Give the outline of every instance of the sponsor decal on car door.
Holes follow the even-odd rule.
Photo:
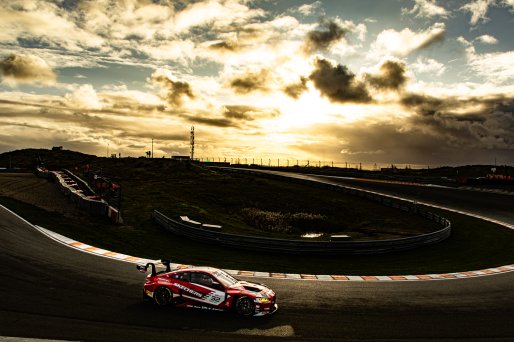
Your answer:
[[[197,296],[193,299],[198,302],[214,306],[218,306],[224,302],[226,296],[225,291],[220,290],[224,287],[214,278],[209,274],[202,272],[192,272],[191,275],[191,282],[189,285],[191,286],[191,290],[202,295],[201,297]]]
[[[220,291],[203,285],[197,284],[191,284],[191,285],[195,291],[203,294],[202,298],[195,298],[195,301],[215,306],[219,306],[225,299],[225,292]]]

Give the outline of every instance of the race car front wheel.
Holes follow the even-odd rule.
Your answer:
[[[251,298],[246,296],[243,296],[238,298],[235,304],[235,308],[237,313],[244,316],[249,316],[254,314],[255,310],[255,306],[254,302]]]
[[[171,304],[172,302],[173,297],[171,291],[167,287],[163,287],[161,286],[156,289],[153,296],[155,303],[160,306],[167,306]]]

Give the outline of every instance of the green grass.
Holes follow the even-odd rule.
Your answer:
[[[230,174],[214,171],[194,165],[189,166],[167,160],[141,160],[105,160],[100,164],[104,173],[123,184],[123,204],[122,211],[126,224],[133,226],[139,225],[150,217],[155,208],[171,218],[177,219],[181,216],[186,215],[194,220],[206,223],[223,225],[224,232],[282,238],[299,238],[302,232],[310,231],[309,226],[299,222],[291,235],[277,230],[271,233],[264,227],[254,224],[243,215],[245,209],[252,208],[267,212],[282,213],[276,217],[285,216],[297,217],[303,215],[323,216],[323,225],[313,221],[313,231],[322,231],[328,233],[346,233],[357,239],[375,239],[415,235],[440,229],[435,223],[410,214],[363,199],[324,189],[317,189],[307,185],[300,185],[248,175]]]
[[[453,228],[451,237],[438,244],[414,250],[369,256],[343,256],[331,257],[277,254],[237,250],[193,241],[170,234],[162,230],[147,217],[136,227],[130,226],[115,226],[100,218],[85,220],[81,218],[69,218],[5,197],[0,197],[0,204],[4,205],[34,223],[79,241],[103,248],[136,256],[151,258],[170,257],[174,262],[190,264],[215,266],[224,268],[263,271],[326,274],[386,275],[405,274],[439,273],[474,270],[514,263],[514,231],[498,225],[462,215],[441,211],[437,213],[451,219]]]

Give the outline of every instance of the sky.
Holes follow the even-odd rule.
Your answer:
[[[432,165],[514,164],[514,0],[353,0],[313,1],[287,0],[8,0],[0,0],[0,153],[23,148],[50,148],[54,146],[99,155],[143,156],[153,145],[155,157],[189,154],[191,125],[195,127],[195,157],[214,159],[234,158],[307,160],[360,163]]]

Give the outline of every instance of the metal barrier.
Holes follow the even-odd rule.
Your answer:
[[[295,254],[313,254],[326,255],[349,254],[375,254],[416,248],[440,242],[449,237],[451,233],[451,222],[445,218],[421,209],[413,202],[395,199],[368,191],[343,186],[336,184],[324,183],[306,179],[295,178],[274,174],[264,173],[246,170],[218,168],[224,171],[239,172],[272,178],[285,180],[297,183],[313,185],[323,188],[328,188],[375,201],[384,205],[415,214],[439,224],[442,228],[434,232],[399,239],[364,241],[311,241],[280,239],[241,235],[206,230],[198,227],[174,220],[155,210],[153,214],[154,221],[172,233],[200,241],[209,242],[231,247],[257,251],[276,252]]]
[[[73,177],[65,172],[57,171],[52,171],[51,174],[61,192],[67,197],[76,205],[92,214],[101,216],[107,214],[108,205],[104,200],[96,198],[96,196],[88,196],[84,194],[77,182],[80,182],[78,177]]]

